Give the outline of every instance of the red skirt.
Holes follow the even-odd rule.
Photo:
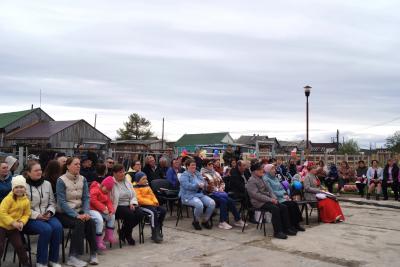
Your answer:
[[[318,204],[318,208],[320,213],[320,220],[325,223],[331,223],[336,222],[336,217],[337,219],[338,215],[343,222],[345,219],[339,204],[338,202],[329,198],[326,198],[322,200],[319,200]]]

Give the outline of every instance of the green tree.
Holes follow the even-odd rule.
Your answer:
[[[358,154],[360,149],[358,143],[354,139],[350,139],[347,141],[340,145],[339,149],[339,153],[342,154]]]
[[[124,122],[124,127],[117,130],[117,134],[118,134],[117,140],[144,140],[149,138],[153,136],[153,132],[151,130],[151,125],[150,121],[136,113],[132,113],[128,118],[129,120],[126,122]]]
[[[400,153],[400,131],[396,131],[394,134],[386,139],[386,147],[393,152],[395,152]]]

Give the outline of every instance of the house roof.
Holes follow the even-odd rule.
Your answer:
[[[19,130],[7,136],[7,139],[26,139],[30,138],[37,139],[47,139],[61,131],[79,122],[81,120],[74,120],[70,121],[60,121],[40,122],[25,128]]]
[[[1,113],[0,116],[0,128],[4,128],[6,127],[15,121],[25,116],[33,111],[33,110],[29,109],[31,110],[16,111],[18,112]]]
[[[159,143],[163,141],[161,140],[118,140],[114,141],[111,141],[111,144],[132,144],[143,145],[147,145],[155,143]]]
[[[227,132],[222,132],[218,133],[212,133],[192,134],[185,134],[176,142],[175,146],[179,147],[191,145],[204,145],[219,144],[223,144],[222,140],[230,133]]]
[[[252,135],[241,135],[236,141],[237,143],[242,144],[251,145],[255,145],[256,143],[256,141],[268,141],[268,136]]]
[[[20,111],[4,113],[0,113],[0,129],[5,128],[14,122],[30,114],[31,113],[36,111],[39,110],[44,113],[52,120],[53,120],[51,117],[40,108],[36,108],[34,109],[24,110]]]

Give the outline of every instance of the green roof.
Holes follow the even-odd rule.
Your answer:
[[[31,109],[27,110],[14,112],[4,113],[0,113],[0,128],[4,128],[6,127],[15,121],[25,116],[33,111],[34,110]]]
[[[178,147],[194,145],[206,145],[217,144],[221,144],[226,135],[230,135],[229,134],[228,132],[222,132],[220,133],[213,133],[193,134],[185,134],[176,142],[175,146]]]

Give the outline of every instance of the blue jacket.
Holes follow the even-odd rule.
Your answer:
[[[195,197],[203,197],[204,195],[202,191],[204,191],[197,185],[200,183],[204,183],[206,186],[206,183],[200,172],[197,171],[193,174],[187,171],[185,171],[180,178],[180,190],[179,195],[181,199],[190,200]]]
[[[264,182],[268,184],[272,189],[274,193],[278,199],[279,202],[281,203],[286,201],[284,197],[285,194],[287,194],[277,177],[273,177],[269,174],[265,174],[263,177]]]
[[[166,178],[168,181],[172,186],[173,187],[177,187],[179,184],[178,178],[176,173],[174,169],[171,167],[170,167],[167,172],[166,174]]]
[[[9,173],[4,180],[5,181],[0,180],[0,202],[8,195],[12,188],[11,182],[12,178],[12,177],[11,173]]]

